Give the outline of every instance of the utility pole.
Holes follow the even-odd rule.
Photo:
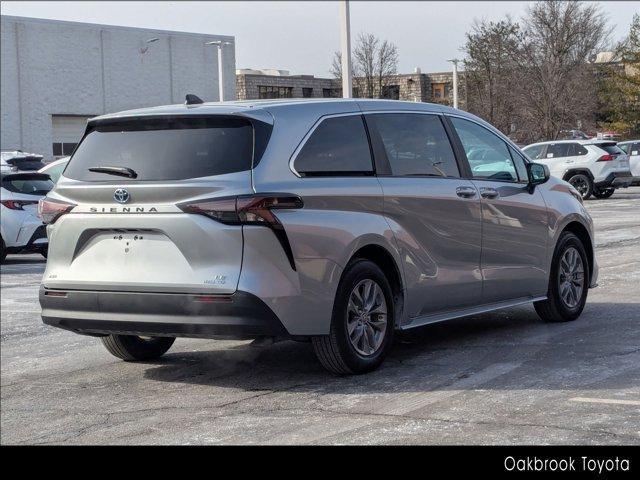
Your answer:
[[[340,5],[340,14],[341,50],[342,86],[343,98],[352,98],[352,75],[351,52],[350,25],[349,0],[341,0]]]
[[[453,64],[453,107],[458,109],[458,69],[457,69],[459,61],[458,59],[447,60]]]
[[[223,65],[223,45],[230,45],[233,43],[226,41],[212,41],[210,42],[206,42],[205,45],[213,45],[217,46],[218,50],[218,68],[219,90],[219,100],[220,102],[224,101],[224,88]]]

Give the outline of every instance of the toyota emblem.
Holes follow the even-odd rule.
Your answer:
[[[125,189],[123,188],[119,188],[115,190],[114,194],[114,198],[116,202],[123,204],[128,202],[130,198],[129,192]]]

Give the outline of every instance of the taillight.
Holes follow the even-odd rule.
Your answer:
[[[11,200],[2,200],[0,203],[6,207],[12,210],[25,210],[22,208],[26,205],[30,205],[39,203],[37,202],[39,201]]]
[[[615,156],[610,154],[606,154],[604,155],[603,155],[597,160],[598,162],[605,161],[611,161],[615,159]]]
[[[45,197],[38,202],[38,217],[46,224],[52,224],[61,216],[67,213],[73,209],[76,205],[70,203],[58,200],[55,200]]]
[[[298,209],[303,207],[303,202],[300,197],[288,194],[258,194],[256,195],[220,198],[197,201],[176,205],[184,212],[204,215],[222,223],[234,225],[262,225],[268,227],[273,231],[280,243],[293,269],[296,270],[292,250],[282,224],[271,210],[276,209]]]
[[[267,194],[261,195],[230,197],[215,199],[210,199],[187,203],[179,204],[178,208],[187,213],[202,214],[222,223],[229,224],[246,224],[263,225],[271,227],[281,224],[273,213],[271,209],[296,209],[304,207],[301,199],[294,195]]]

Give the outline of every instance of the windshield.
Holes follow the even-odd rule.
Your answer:
[[[109,168],[134,170],[136,181],[152,181],[177,180],[238,172],[252,169],[254,143],[253,126],[248,120],[235,117],[195,117],[189,118],[181,117],[125,120],[114,121],[94,127],[85,137],[75,151],[64,173],[65,177],[86,181],[133,181],[122,176],[116,177],[103,171],[91,171],[88,169]]]

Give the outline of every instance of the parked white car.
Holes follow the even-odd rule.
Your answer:
[[[0,173],[0,261],[3,261],[8,253],[40,253],[46,257],[47,253],[48,243],[45,226],[37,214],[38,201],[46,195],[54,186],[48,175],[35,172],[27,172],[23,173]]]
[[[39,170],[39,173],[45,173],[50,177],[55,185],[62,174],[68,163],[70,158],[69,156],[66,156],[47,164]]]
[[[618,145],[629,157],[630,169],[632,174],[634,178],[632,184],[633,185],[640,185],[640,140],[630,140],[632,141],[619,142]]]
[[[579,192],[583,199],[587,199],[592,195],[598,198],[608,198],[613,194],[616,188],[626,188],[632,183],[633,177],[630,171],[629,157],[614,141],[592,140],[573,140],[542,142],[529,145],[522,150],[533,160],[546,165],[550,168],[551,175],[569,182]]]

